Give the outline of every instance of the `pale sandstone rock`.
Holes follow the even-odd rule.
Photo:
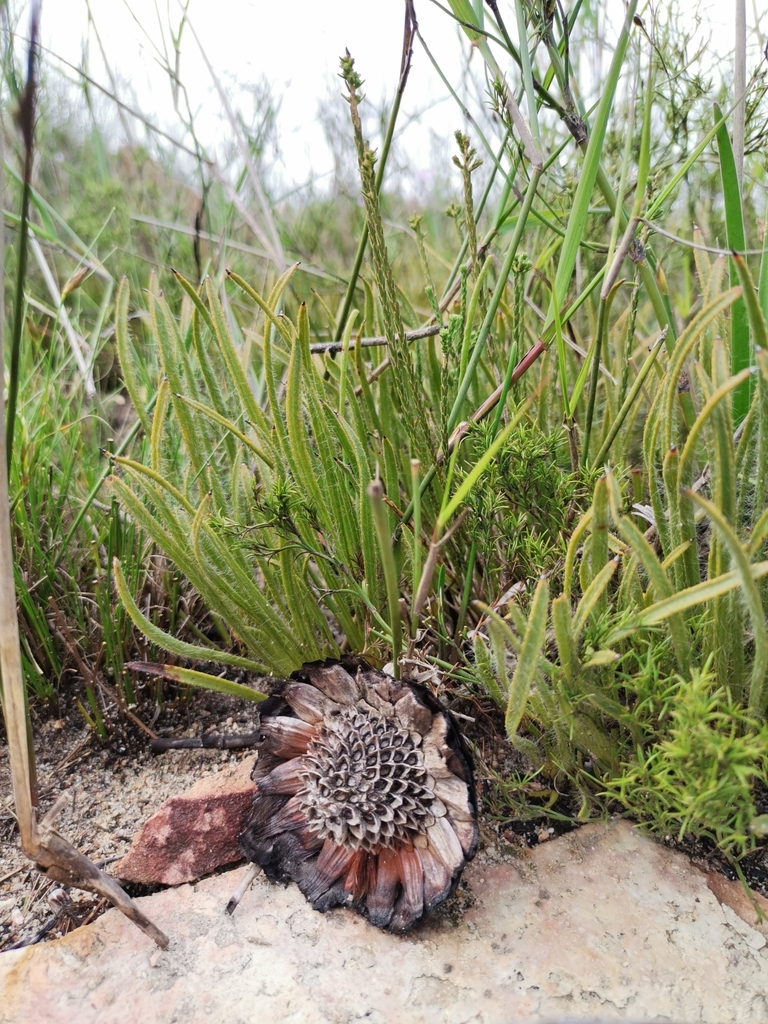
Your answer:
[[[204,777],[182,795],[171,797],[145,823],[135,837],[125,857],[114,865],[113,872],[121,880],[140,883],[175,885],[196,880],[223,866],[243,859],[235,837],[242,831],[256,789],[250,778],[254,758],[250,757],[211,776]]]
[[[262,1021],[303,1024],[505,1024],[565,1021],[660,1021],[690,1024],[768,1024],[768,953],[763,936],[715,898],[704,876],[682,856],[653,843],[622,821],[610,826],[592,825],[541,846],[514,864],[490,864],[480,855],[464,874],[475,902],[462,915],[437,917],[404,938],[385,933],[344,909],[320,915],[312,911],[295,886],[283,888],[259,878],[230,919],[223,909],[242,872],[237,870],[139,900],[143,910],[172,937],[170,948],[163,953],[115,910],[61,940],[0,955],[0,1023],[5,1024],[126,1024],[132,1022],[200,1024],[212,1020],[240,1024]]]

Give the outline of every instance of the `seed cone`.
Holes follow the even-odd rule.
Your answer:
[[[261,744],[252,776],[258,788],[252,811],[239,841],[247,858],[261,866],[271,880],[295,881],[316,910],[341,905],[350,906],[378,926],[403,933],[451,894],[465,864],[474,856],[478,838],[476,802],[470,756],[452,717],[425,688],[409,680],[395,680],[375,670],[360,658],[304,665],[261,706]]]

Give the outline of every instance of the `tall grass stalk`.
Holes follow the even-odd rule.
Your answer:
[[[14,577],[14,567],[8,482],[8,455],[4,396],[0,392],[0,674],[2,678],[0,696],[8,740],[8,750],[16,818],[23,850],[41,872],[60,882],[96,892],[108,899],[162,948],[167,948],[170,940],[139,909],[114,880],[99,869],[55,831],[53,824],[62,802],[61,797],[45,816],[40,819],[34,753],[21,660]],[[34,134],[35,66],[39,10],[36,4],[32,8],[27,79],[21,115],[25,152],[31,154]],[[4,284],[5,229],[0,234],[0,285]],[[4,314],[0,318],[0,366],[4,366]],[[0,194],[4,193],[4,150],[0,142]],[[22,277],[23,261],[19,260],[17,274]],[[27,200],[29,179],[25,174],[25,191]],[[23,282],[17,293],[23,295]],[[22,227],[27,214],[22,212]],[[12,361],[11,384],[14,382]],[[14,370],[18,375],[18,359]]]

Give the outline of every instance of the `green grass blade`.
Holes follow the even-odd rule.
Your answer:
[[[571,208],[554,283],[553,303],[563,304],[569,288],[580,244],[584,234],[592,194],[597,178],[608,126],[608,121],[618,83],[620,79],[629,42],[631,28],[638,0],[631,0],[608,72],[601,86],[601,98],[594,118],[581,172]],[[554,321],[553,308],[550,307],[544,330]]]
[[[384,494],[380,481],[373,481],[368,488],[368,494],[371,501],[386,585],[392,641],[392,659],[395,678],[400,678],[400,669],[399,660],[402,647],[402,629],[398,579],[392,547],[392,539],[387,520],[387,511],[383,500]]]
[[[603,476],[597,480],[594,490],[592,507],[593,513],[591,528],[591,540],[589,577],[591,581],[596,578],[608,562],[608,491],[606,478]]]
[[[574,634],[570,608],[570,599],[563,594],[552,600],[552,615],[553,627],[561,665],[567,681],[571,682],[577,674],[580,668]]]
[[[113,560],[113,574],[119,597],[136,628],[154,644],[176,656],[195,659],[199,661],[212,661],[261,673],[265,672],[265,667],[257,662],[213,647],[209,648],[184,642],[168,634],[152,623],[139,609],[132,596],[125,580],[120,562],[116,556]]]
[[[742,575],[736,570],[732,570],[727,573],[676,593],[670,597],[653,603],[639,613],[627,627],[611,633],[607,642],[612,643],[621,637],[628,636],[637,629],[659,625],[671,616],[683,613],[695,607],[707,604],[713,600],[724,596],[742,585]],[[750,563],[750,573],[753,580],[761,579],[768,575],[768,560],[757,563]]]
[[[609,496],[611,500],[613,518],[625,542],[631,547],[647,574],[651,585],[658,599],[664,599],[673,597],[673,588],[653,549],[642,533],[631,520],[619,515],[615,495],[615,488],[611,487],[609,479]],[[669,615],[668,623],[677,661],[681,671],[686,672],[690,661],[690,639],[683,619],[680,614]]]
[[[703,509],[717,529],[727,548],[741,582],[742,590],[752,624],[754,655],[749,697],[749,708],[757,714],[762,714],[766,705],[765,679],[768,668],[768,636],[761,598],[752,575],[749,559],[741,542],[719,508],[712,502],[693,491],[689,491],[690,498]]]
[[[133,671],[144,672],[181,684],[215,691],[252,702],[260,702],[266,700],[268,695],[240,684],[205,673],[175,666],[161,665],[147,662],[133,661],[127,663],[125,667]]]
[[[764,322],[768,325],[768,230],[765,230],[763,240],[763,250],[761,258],[758,288],[758,299]]]
[[[678,394],[678,383],[685,362],[694,347],[700,340],[707,327],[741,297],[741,288],[737,286],[723,293],[706,305],[688,325],[678,340],[666,376],[663,407],[661,411],[664,418],[664,447],[667,451],[677,440],[673,435],[675,421],[674,410]]]
[[[759,295],[749,271],[745,257],[737,252],[732,252],[732,261],[742,288],[742,295],[745,305],[755,347],[768,351],[768,312],[762,306]]]
[[[534,396],[530,396],[473,467],[462,482],[453,496],[446,504],[440,514],[437,526],[438,532],[442,533],[450,519],[464,501],[497,454],[526,415],[533,401]]]
[[[537,585],[531,605],[526,632],[523,638],[517,663],[510,685],[509,696],[505,718],[505,728],[510,739],[515,736],[524,713],[529,693],[535,679],[545,637],[549,606],[549,588],[546,579],[542,578]],[[496,613],[488,613],[503,626],[507,626]]]
[[[598,467],[602,466],[626,418],[635,402],[648,374],[654,365],[666,333],[662,331],[656,341],[655,341],[621,407],[615,418],[610,430],[594,461],[594,465]]]
[[[130,339],[127,317],[130,297],[130,288],[127,278],[123,278],[120,283],[115,306],[115,334],[118,356],[123,379],[135,410],[145,434],[149,435],[151,431],[151,423],[148,415],[145,410],[135,366],[136,354]]]
[[[727,242],[730,249],[738,253],[744,252],[746,245],[741,193],[736,165],[729,135],[719,106],[715,104],[714,109],[715,121],[720,122],[717,132],[717,139],[725,213]],[[749,324],[745,296],[734,302],[731,312],[731,372],[734,376],[751,363]],[[734,426],[738,426],[747,414],[750,400],[750,384],[746,382],[735,391],[733,402],[733,416]],[[731,268],[731,284],[740,275]]]
[[[592,611],[597,608],[612,577],[618,566],[618,559],[614,558],[606,564],[589,585],[580,600],[573,618],[572,629],[574,638],[579,638]]]

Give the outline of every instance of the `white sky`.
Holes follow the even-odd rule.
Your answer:
[[[257,82],[264,75],[281,101],[280,140],[286,184],[302,182],[331,168],[331,158],[317,119],[318,103],[341,93],[337,59],[348,48],[365,80],[365,94],[377,103],[392,96],[398,73],[402,40],[403,4],[397,0],[271,0],[190,0],[190,20],[217,75],[231,87],[232,76],[242,83]],[[177,0],[43,0],[42,43],[76,66],[81,63],[88,31],[88,3],[124,101],[138,105],[151,119],[179,138],[168,77],[158,64],[152,44],[162,48],[161,21],[169,47],[168,26],[178,27],[181,9]],[[400,143],[418,167],[429,168],[431,131],[446,139],[463,121],[417,41],[400,123],[407,126],[408,116],[426,110],[419,122],[404,128]],[[180,71],[197,115],[199,134],[206,147],[232,135],[222,121],[222,107],[192,34],[184,33]],[[447,16],[428,0],[415,0],[421,32],[452,82],[460,80],[466,41]],[[703,0],[701,5],[712,25],[714,47],[726,54],[733,46],[733,0]],[[89,70],[93,77],[109,87],[109,80],[92,30],[89,39]],[[602,0],[612,24],[619,24],[624,8],[622,0]],[[750,26],[756,22],[755,4],[762,9],[765,0],[747,0],[747,19]],[[26,31],[25,13],[19,20],[19,33]],[[507,23],[512,31],[514,16]]]

